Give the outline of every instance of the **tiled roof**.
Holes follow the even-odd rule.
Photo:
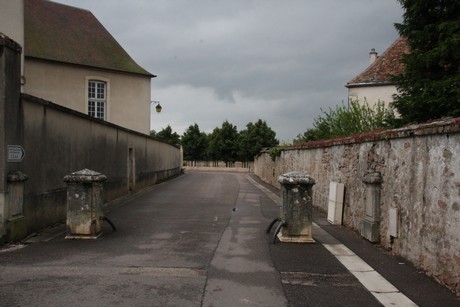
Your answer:
[[[154,77],[153,75],[138,65],[119,44],[90,11],[48,1],[42,0],[24,0],[25,39],[24,48],[26,57],[30,57],[47,60],[93,67]]]
[[[403,63],[401,62],[403,55],[409,52],[409,48],[406,37],[399,37],[394,43],[365,70],[347,83],[346,87],[367,86],[371,85],[392,84],[391,77],[399,74],[403,71],[404,67]]]

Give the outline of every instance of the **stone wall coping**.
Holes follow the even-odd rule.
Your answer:
[[[7,181],[10,182],[23,182],[27,180],[28,180],[28,176],[20,171],[16,171],[8,173],[7,177]]]
[[[406,126],[401,128],[386,130],[379,130],[353,135],[346,137],[332,139],[320,141],[316,141],[300,144],[285,147],[283,150],[293,150],[315,148],[331,147],[334,146],[370,142],[413,137],[416,136],[421,136],[442,134],[455,133],[460,133],[460,117],[456,118],[446,118],[430,122],[414,125]]]
[[[84,170],[77,171],[65,176],[64,178],[64,182],[69,183],[87,183],[100,182],[104,182],[108,179],[107,178],[106,176],[98,172],[87,169],[82,169]]]
[[[286,173],[278,177],[278,182],[283,185],[311,185],[315,184],[315,180],[308,174],[304,172],[300,171],[294,171],[292,172]]]
[[[3,33],[0,32],[0,46],[5,46],[9,48],[18,52],[18,53],[22,53],[22,49],[21,45]]]
[[[119,126],[110,122],[105,121],[91,116],[52,102],[44,99],[40,98],[24,93],[21,94],[22,98],[23,99],[35,104],[42,105],[45,107],[49,108],[73,115],[96,123],[114,128],[119,130],[124,131],[130,134],[137,135],[141,137],[147,138],[176,147],[176,148],[180,148],[180,146],[159,139],[137,131],[135,131],[125,127]]]
[[[371,173],[364,175],[363,180],[364,183],[371,184],[378,184],[382,183],[383,179],[380,173],[376,172],[377,173]]]

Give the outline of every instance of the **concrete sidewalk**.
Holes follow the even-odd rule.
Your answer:
[[[279,191],[262,183],[252,174],[208,172],[192,172],[158,185],[110,208],[107,215],[117,226],[118,231],[113,233],[108,224],[102,237],[94,241],[64,240],[63,224],[29,238],[25,243],[0,249],[0,306],[206,306],[402,306],[415,304],[421,306],[459,306],[460,302],[454,295],[400,259],[394,257],[345,228],[328,224],[323,213],[315,210],[313,236],[318,242],[313,244],[301,244],[271,243],[271,236],[264,231],[272,219],[279,216]],[[379,276],[376,284],[372,276]],[[364,274],[372,277],[361,278]]]

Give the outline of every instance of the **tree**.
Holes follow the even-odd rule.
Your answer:
[[[276,146],[280,143],[276,138],[276,133],[269,127],[265,121],[260,119],[254,124],[251,122],[248,123],[245,130],[240,131],[238,139],[239,151],[239,159],[242,161],[252,161],[262,148],[267,147],[272,147]]]
[[[162,129],[161,131],[157,133],[153,130],[150,132],[150,136],[151,136],[157,139],[168,142],[168,143],[176,145],[180,144],[180,137],[177,133],[173,131],[170,125],[166,126],[168,127]]]
[[[190,125],[184,133],[181,138],[181,143],[183,147],[184,155],[185,160],[193,161],[206,160],[206,151],[208,144],[207,137],[206,133],[200,131],[198,124],[195,123],[194,125]]]
[[[233,125],[226,120],[222,125],[221,128],[215,128],[212,133],[210,137],[209,144],[209,157],[215,161],[220,160],[226,162],[234,162],[237,160],[238,146],[238,134],[237,127]]]
[[[296,138],[293,141],[294,144],[299,144],[313,141],[317,141],[321,139],[321,131],[318,130],[320,129],[314,128],[309,128],[302,134],[298,134]]]
[[[220,160],[219,147],[219,141],[218,141],[220,133],[220,128],[216,127],[209,136],[208,139],[208,146],[206,152],[207,157],[211,160],[216,161]]]
[[[410,53],[404,56],[405,71],[394,79],[398,87],[399,94],[395,97],[394,105],[401,115],[403,123],[420,122],[447,116],[460,116],[460,22],[460,2],[456,0],[434,0],[430,1],[416,0],[398,0],[404,9],[403,22],[395,25],[400,34],[407,38],[410,49]]]

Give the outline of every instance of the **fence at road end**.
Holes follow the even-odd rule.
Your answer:
[[[250,173],[254,173],[254,161],[248,162],[241,162],[237,161],[235,162],[213,161],[184,161],[184,167],[186,171],[214,171],[231,172]]]

